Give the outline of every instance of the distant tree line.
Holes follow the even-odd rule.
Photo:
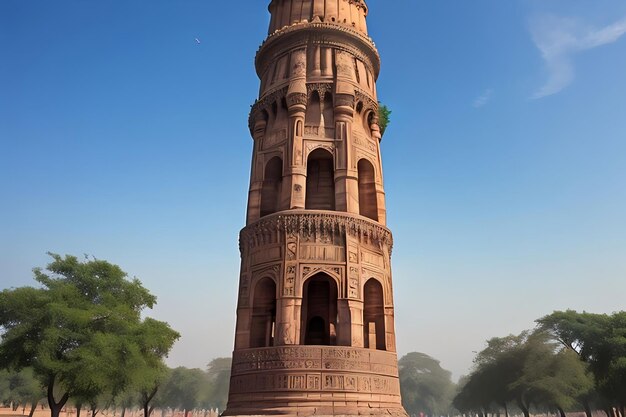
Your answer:
[[[472,373],[459,382],[460,388],[452,403],[458,410],[483,415],[490,413],[499,414],[502,410],[507,417],[510,407],[515,407],[528,417],[532,410],[558,412],[561,417],[565,417],[566,412],[584,410],[587,417],[591,417],[593,410],[603,410],[608,417],[625,417],[626,393],[626,312],[615,313],[611,315],[584,313],[569,310],[564,312],[555,312],[538,320],[535,331],[526,331],[518,335],[489,339],[487,347],[476,356]]]

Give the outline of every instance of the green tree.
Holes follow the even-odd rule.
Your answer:
[[[392,112],[387,106],[379,102],[378,115],[378,123],[380,130],[381,135],[385,135],[384,134],[391,120],[390,116]]]
[[[523,363],[522,373],[509,387],[514,393],[526,415],[532,403],[549,409],[557,409],[562,417],[565,417],[565,409],[570,409],[592,390],[594,383],[593,378],[587,368],[573,352],[565,350],[550,340],[547,334],[539,332],[530,335],[519,348],[519,353]]]
[[[46,390],[52,417],[58,417],[60,411],[70,397],[82,398],[86,403],[94,404],[96,400],[106,397],[108,402],[136,382],[136,377],[147,364],[143,350],[147,344],[146,335],[158,336],[145,329],[153,325],[141,319],[141,311],[154,306],[156,299],[137,279],[128,280],[126,274],[117,266],[101,260],[86,260],[82,262],[75,257],[50,254],[52,261],[45,271],[36,267],[34,271],[35,279],[41,286],[5,290],[0,293],[0,328],[2,338],[0,345],[0,368],[20,369],[30,366]],[[162,329],[170,328],[165,323]]]
[[[230,381],[232,358],[215,358],[208,364],[207,369],[208,387],[206,401],[204,401],[206,408],[216,408],[220,410],[224,410],[227,404]]]
[[[167,379],[162,384],[159,394],[160,398],[159,403],[166,407],[177,409],[181,409],[185,411],[185,417],[187,417],[192,410],[199,406],[202,392],[207,386],[207,375],[201,370],[196,368],[190,369],[183,367],[177,367],[169,372]]]
[[[451,373],[440,366],[440,362],[424,353],[412,352],[402,357],[398,363],[403,406],[409,414],[417,414],[423,412],[429,415],[437,415],[446,414],[450,408],[454,386],[451,380]]]
[[[612,315],[587,313],[581,313],[571,310],[555,312],[536,321],[542,330],[548,332],[553,338],[564,346],[577,354],[589,367],[595,378],[596,384],[596,395],[588,395],[584,402],[586,414],[591,417],[591,401],[602,408],[610,415],[612,407],[620,407],[623,416],[626,411],[626,312],[619,312]]]
[[[21,405],[23,409],[28,405],[30,405],[29,417],[31,417],[40,401],[45,397],[45,393],[39,381],[35,379],[33,372],[31,368],[25,368],[18,372],[10,372],[5,370],[0,373],[0,402],[13,404],[14,412]]]
[[[543,332],[523,332],[521,335],[490,339],[487,343],[487,347],[476,356],[474,369],[467,382],[454,399],[454,404],[460,411],[475,411],[484,414],[489,412],[495,405],[497,413],[502,407],[508,416],[508,404],[513,403],[528,417],[532,406],[558,410],[564,417],[566,409],[570,409],[589,393],[593,386],[593,380],[587,368],[575,354],[558,346]]]
[[[137,343],[139,347],[140,357],[137,362],[138,366],[131,387],[137,390],[139,394],[140,404],[144,412],[144,417],[150,417],[154,408],[151,404],[157,393],[161,384],[167,376],[167,369],[164,360],[174,343],[180,336],[177,332],[173,331],[167,324],[150,318],[146,318],[139,329]]]

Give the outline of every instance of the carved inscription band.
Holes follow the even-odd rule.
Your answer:
[[[397,371],[397,358],[396,353],[346,347],[298,346],[296,347],[278,347],[241,350],[234,352],[232,372],[232,392],[296,391],[337,391],[395,395],[399,393],[399,385]]]

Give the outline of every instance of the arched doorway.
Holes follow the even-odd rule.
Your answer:
[[[364,290],[364,308],[363,313],[364,343],[366,348],[381,350],[386,350],[385,333],[385,323],[383,290],[382,286],[378,280],[372,278],[365,283]]]
[[[277,156],[270,159],[265,167],[263,184],[261,196],[261,203],[260,216],[262,217],[279,211],[282,187],[283,162],[280,157]]]
[[[333,155],[325,149],[316,149],[308,156],[307,163],[307,174],[306,191],[305,208],[315,210],[335,210],[335,193],[334,170],[334,164]]]
[[[302,331],[301,339],[305,345],[336,345],[337,307],[338,290],[335,280],[322,272],[306,280],[303,290],[302,321],[301,327]]]
[[[273,346],[276,317],[276,284],[271,278],[263,278],[255,285],[252,309],[252,316],[250,332],[250,347],[252,348]]]

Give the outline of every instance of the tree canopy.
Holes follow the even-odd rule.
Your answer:
[[[79,397],[87,401],[105,396],[111,399],[129,388],[147,381],[156,381],[163,359],[179,335],[166,324],[152,319],[142,319],[141,314],[144,309],[153,307],[157,299],[136,279],[127,279],[127,274],[114,264],[96,259],[80,261],[77,257],[51,254],[52,260],[45,270],[36,267],[34,274],[39,286],[3,290],[0,294],[0,368],[19,370],[31,366],[35,376],[47,390],[47,397],[52,416],[56,417],[70,397]]]
[[[439,361],[423,353],[413,352],[402,357],[398,363],[403,405],[408,413],[413,415],[421,412],[431,415],[442,415],[448,413],[454,388],[451,378],[451,373],[441,367]]]

